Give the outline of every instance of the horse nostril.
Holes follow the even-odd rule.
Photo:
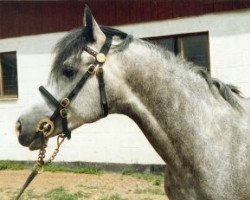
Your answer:
[[[21,122],[18,120],[16,123],[15,128],[16,134],[19,135],[20,134],[22,129]]]

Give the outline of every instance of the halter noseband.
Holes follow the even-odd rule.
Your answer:
[[[88,70],[82,77],[73,89],[68,95],[67,97],[62,98],[60,102],[50,93],[42,86],[39,87],[39,90],[56,108],[54,112],[51,117],[40,120],[37,125],[36,129],[37,133],[41,133],[45,139],[53,132],[54,128],[54,123],[57,118],[60,117],[62,123],[63,135],[69,139],[71,138],[71,132],[68,128],[68,119],[67,121],[68,108],[71,102],[77,95],[80,91],[90,76],[96,73],[98,78],[100,97],[103,118],[108,115],[108,106],[105,89],[105,85],[103,75],[103,65],[106,60],[106,56],[111,46],[112,38],[106,37],[106,40],[99,53],[96,52],[88,46],[84,46],[83,49],[85,51],[96,58],[95,62],[89,66]]]

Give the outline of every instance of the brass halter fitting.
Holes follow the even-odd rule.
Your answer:
[[[60,111],[60,116],[63,118],[67,118],[68,110],[66,108],[62,108]]]
[[[63,98],[60,102],[60,104],[62,107],[59,112],[60,112],[60,116],[63,118],[67,118],[68,110],[65,108],[69,106],[70,102],[71,101],[67,98]]]
[[[63,98],[60,102],[60,105],[64,108],[68,106],[69,106],[70,102],[71,101],[67,98]]]
[[[36,130],[37,132],[41,132],[43,133],[45,138],[52,134],[52,133],[54,130],[54,124],[49,118],[45,118],[41,120],[37,123]]]
[[[96,56],[96,60],[100,63],[104,63],[106,61],[106,57],[104,53],[98,53]]]
[[[96,66],[94,64],[90,64],[88,69],[87,72],[91,75],[95,74],[95,72]]]

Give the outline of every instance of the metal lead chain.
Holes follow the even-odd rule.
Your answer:
[[[59,149],[65,138],[63,135],[58,135],[57,140],[57,148],[56,148],[51,156],[45,164],[49,164],[50,163],[54,160],[57,155],[59,151]]]
[[[46,146],[41,148],[38,155],[38,159],[36,164],[35,164],[33,168],[38,171],[43,171],[43,166],[48,164],[52,162],[55,158],[57,155],[59,151],[59,149],[65,138],[61,133],[59,136],[58,134],[57,141],[57,146],[50,157],[47,161],[44,161],[46,152]]]
[[[46,146],[43,146],[40,150],[38,155],[38,159],[36,163],[34,165],[31,173],[27,178],[24,184],[20,190],[18,194],[15,199],[15,200],[19,200],[21,196],[26,189],[32,181],[37,175],[39,173],[43,172],[44,168],[44,166],[52,162],[55,158],[59,151],[59,149],[65,138],[64,138],[63,134],[59,134],[57,138],[57,146],[54,151],[50,158],[46,162],[44,161],[46,150]]]

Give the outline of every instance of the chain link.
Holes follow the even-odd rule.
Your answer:
[[[46,146],[43,146],[40,150],[38,155],[38,159],[36,165],[35,163],[34,168],[38,171],[43,171],[43,166],[44,166],[51,163],[55,158],[57,155],[59,151],[59,149],[65,138],[63,135],[64,134],[60,134],[59,136],[58,134],[57,141],[57,146],[53,152],[52,154],[47,161],[44,161],[46,152]]]

